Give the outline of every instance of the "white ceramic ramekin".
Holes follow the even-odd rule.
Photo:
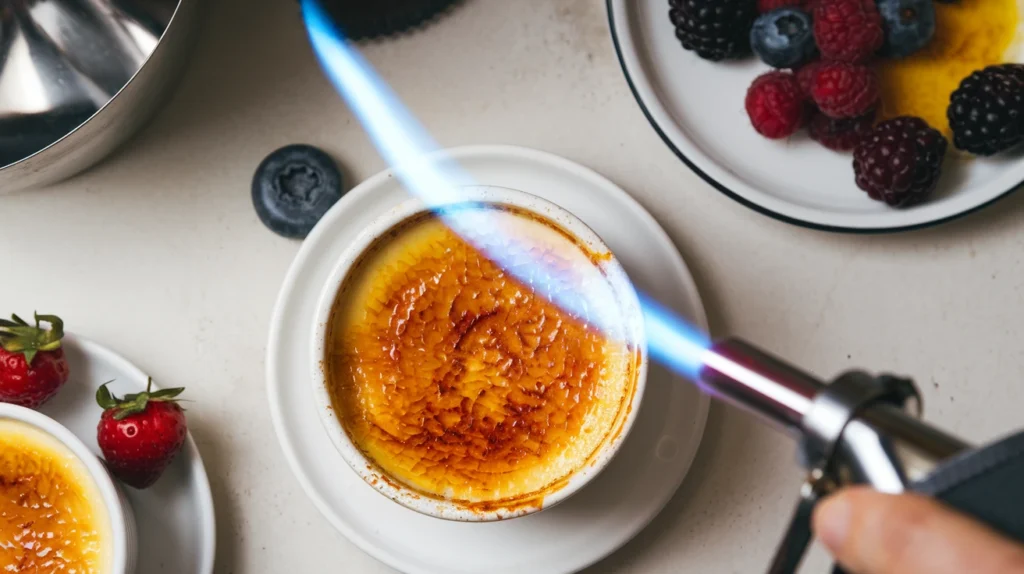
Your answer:
[[[32,426],[51,436],[68,449],[83,463],[99,490],[111,522],[112,542],[112,569],[110,574],[134,574],[137,555],[137,536],[134,516],[129,503],[122,490],[116,483],[103,462],[79,439],[68,429],[53,419],[30,409],[0,402],[0,419],[12,420]]]
[[[324,369],[327,328],[337,294],[353,266],[376,240],[407,220],[429,210],[421,200],[411,199],[382,215],[363,231],[344,253],[322,290],[312,331],[312,349],[311,364],[313,391],[319,415],[337,450],[349,466],[375,489],[397,503],[426,515],[444,519],[472,522],[496,521],[531,514],[559,503],[578,491],[604,469],[616,453],[632,427],[638,412],[645,387],[648,361],[642,313],[637,295],[624,270],[613,256],[599,263],[602,273],[609,282],[622,315],[628,323],[625,327],[631,345],[639,354],[635,383],[628,412],[597,453],[559,488],[543,492],[543,498],[534,504],[482,510],[457,502],[430,497],[405,487],[390,479],[356,447],[344,429],[333,407]],[[450,204],[477,203],[509,206],[534,213],[553,222],[572,235],[593,253],[610,253],[609,249],[594,232],[575,216],[553,203],[520,191],[490,186],[469,186],[463,188],[458,201]]]

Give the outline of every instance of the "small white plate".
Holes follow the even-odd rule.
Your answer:
[[[707,62],[681,47],[668,16],[668,0],[607,0],[611,30],[622,68],[639,105],[659,135],[681,160],[718,190],[750,208],[783,221],[823,230],[851,232],[888,232],[930,226],[965,215],[987,205],[1017,189],[1024,180],[1023,151],[988,159],[969,159],[947,154],[946,172],[933,198],[920,206],[897,210],[870,199],[854,182],[851,155],[829,151],[802,134],[780,141],[766,140],[753,130],[743,106],[746,91],[754,77],[770,69],[755,58],[726,63]]]
[[[157,483],[143,492],[124,486],[136,518],[139,548],[136,574],[212,574],[216,543],[214,509],[208,478],[199,453],[190,434],[183,450]],[[109,387],[117,396],[145,390],[148,376],[120,355],[81,337],[67,335],[64,339],[64,347],[71,371],[70,379],[57,396],[38,410],[66,426],[95,453],[101,455],[95,435],[102,411],[95,401],[95,391],[105,382],[114,380]]]
[[[410,574],[513,574],[559,574],[577,571],[607,556],[642,530],[667,503],[688,472],[703,432],[709,400],[683,379],[654,364],[650,369],[645,397],[633,431],[605,472],[568,501],[538,514],[496,523],[456,523],[425,516],[394,503],[366,484],[339,456],[318,417],[310,383],[310,336],[318,297],[333,267],[350,242],[374,218],[408,198],[407,193],[390,172],[382,172],[350,191],[324,218],[305,241],[283,284],[273,315],[267,357],[268,391],[273,421],[286,458],[308,495],[332,524],[360,548],[390,566]],[[639,289],[659,300],[705,330],[708,324],[694,283],[677,250],[653,218],[625,192],[591,170],[550,154],[506,146],[473,146],[447,152],[479,183],[526,191],[560,205],[587,223],[609,246]]]

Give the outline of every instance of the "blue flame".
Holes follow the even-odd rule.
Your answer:
[[[646,335],[650,357],[667,367],[694,380],[699,379],[698,375],[704,363],[705,354],[710,347],[711,341],[707,335],[643,293],[638,293],[645,320]]]
[[[593,309],[603,307],[601,301],[595,301],[592,293],[580,297],[579,280],[536,259],[524,260],[530,253],[528,245],[521,249],[507,249],[518,240],[484,210],[446,210],[444,206],[459,202],[462,187],[476,183],[457,163],[436,154],[441,149],[364,58],[346,41],[316,0],[302,0],[302,11],[313,48],[327,76],[360,121],[384,159],[390,164],[405,187],[436,211],[452,230],[483,251],[508,272],[563,309],[604,329],[600,314]],[[673,370],[694,379],[703,364],[703,357],[710,344],[706,336],[669,310],[641,293],[640,300],[645,322],[648,348],[651,356]],[[502,249],[487,248],[501,244]]]

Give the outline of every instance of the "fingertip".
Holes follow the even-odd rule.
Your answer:
[[[834,494],[820,502],[813,517],[814,532],[840,564],[852,571],[873,573],[926,574],[971,572],[975,574],[1024,574],[1014,568],[1024,565],[1024,549],[980,524],[931,499],[913,494],[895,495],[879,493],[865,488],[852,488]],[[1008,569],[1007,563],[1015,566]]]
[[[853,507],[848,492],[840,492],[826,498],[817,505],[813,517],[813,528],[817,537],[833,555],[839,554],[849,536],[851,523],[853,515]]]

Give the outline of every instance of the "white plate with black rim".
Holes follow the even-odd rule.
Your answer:
[[[802,134],[781,141],[764,139],[753,130],[744,109],[745,92],[754,78],[770,68],[753,58],[729,63],[707,62],[681,47],[668,16],[668,0],[607,0],[610,25],[620,62],[635,97],[652,126],[676,155],[713,187],[749,208],[786,222],[822,230],[863,233],[901,231],[934,225],[971,213],[1016,190],[1024,180],[1024,149],[988,159],[971,159],[950,152],[938,190],[928,202],[909,208],[894,209],[868,198],[854,183],[851,155],[825,149]],[[1017,42],[1007,60],[1024,61],[1024,43]]]
[[[709,400],[678,375],[652,364],[640,412],[630,434],[609,466],[592,482],[564,503],[530,516],[493,523],[450,522],[417,513],[381,495],[358,476],[336,450],[317,413],[311,382],[312,335],[318,299],[335,265],[352,240],[379,215],[409,198],[408,194],[391,172],[381,172],[346,194],[319,223],[302,246],[284,282],[273,315],[267,354],[268,393],[273,422],[287,460],[303,488],[330,523],[361,549],[394,568],[410,574],[563,574],[580,570],[600,560],[635,536],[662,510],[687,474],[703,434]],[[591,170],[550,154],[506,146],[476,146],[453,149],[449,153],[478,184],[516,189],[542,197],[570,211],[593,229],[615,254],[637,286],[701,328],[707,327],[704,311],[692,277],[668,236],[650,215],[624,191]]]
[[[136,520],[139,547],[136,574],[213,574],[216,545],[216,533],[213,500],[206,470],[194,441],[189,434],[183,449],[156,483],[145,491],[124,487]],[[100,456],[96,433],[102,410],[95,401],[96,390],[104,383],[111,381],[109,388],[118,396],[145,390],[148,378],[140,369],[118,354],[90,340],[72,335],[66,335],[63,344],[71,372],[70,378],[58,395],[38,410],[64,425],[95,453]]]

